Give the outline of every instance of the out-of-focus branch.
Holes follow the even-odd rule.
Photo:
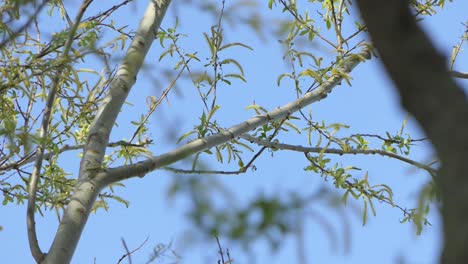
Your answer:
[[[0,49],[3,49],[9,42],[13,40],[17,37],[25,30],[26,30],[37,17],[38,15],[46,5],[49,1],[50,0],[45,0],[38,6],[34,12],[22,26],[13,32],[10,36],[3,40],[0,44]]]
[[[453,70],[449,71],[452,76],[456,78],[468,79],[468,72],[461,72]]]
[[[407,111],[413,115],[433,145],[441,162],[441,168],[439,172],[438,181],[441,190],[442,204],[441,210],[444,229],[444,243],[441,263],[447,264],[468,263],[468,252],[466,248],[468,240],[468,164],[466,160],[468,156],[468,106],[465,92],[457,85],[448,71],[445,58],[439,54],[428,37],[417,24],[408,7],[409,1],[367,0],[356,0],[373,42],[380,54],[384,65],[400,94],[402,105]]]

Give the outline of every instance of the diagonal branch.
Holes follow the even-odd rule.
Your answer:
[[[96,176],[104,181],[105,185],[137,176],[142,177],[148,173],[159,168],[165,167],[175,162],[183,159],[189,156],[229,141],[258,127],[273,121],[283,120],[295,112],[305,107],[326,97],[334,87],[340,84],[343,79],[343,75],[334,75],[314,90],[306,93],[305,92],[304,96],[288,104],[264,114],[256,116],[250,119],[232,127],[207,137],[195,140],[163,155],[153,157],[138,163],[105,170]],[[370,59],[371,54],[366,46],[359,54],[361,56],[354,56],[344,63],[342,70],[346,73],[351,72],[358,64],[362,62],[362,58]]]
[[[148,51],[155,38],[169,4],[171,0],[148,0],[148,6],[130,46],[117,73],[110,86],[109,90],[92,123],[84,150],[83,157],[80,164],[79,177],[76,188],[65,211],[46,259],[44,263],[70,263],[72,257],[90,213],[98,194],[105,186],[103,180],[95,178],[97,171],[101,168],[106,148],[109,141],[109,137],[116,119],[125,100],[134,83]]]

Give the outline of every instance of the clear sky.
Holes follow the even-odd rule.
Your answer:
[[[189,204],[188,197],[180,197],[174,200],[167,199],[167,189],[174,176],[164,171],[155,171],[145,177],[127,181],[124,188],[117,188],[117,193],[130,201],[130,208],[113,202],[109,212],[101,211],[89,218],[72,263],[116,263],[125,251],[120,240],[124,238],[130,249],[136,248],[149,236],[149,242],[131,257],[135,263],[145,263],[153,248],[160,243],[169,244],[172,240],[172,247],[182,258],[182,263],[217,263],[217,248],[214,239],[189,236],[193,228],[185,216]],[[305,249],[309,263],[437,263],[440,244],[440,222],[434,206],[429,218],[432,226],[426,227],[421,236],[416,236],[412,224],[401,224],[402,212],[386,204],[376,203],[377,216],[369,218],[366,225],[362,227],[361,214],[355,210],[360,204],[349,206],[342,212],[330,207],[330,201],[323,199],[310,206],[309,217],[305,219]],[[360,133],[384,134],[386,130],[393,133],[399,129],[405,114],[401,109],[391,83],[375,57],[370,61],[359,65],[352,73],[352,88],[345,84],[337,87],[326,99],[311,106],[314,119],[347,124],[352,127],[345,134]],[[244,66],[247,83],[237,82],[218,89],[218,102],[222,107],[217,115],[221,126],[228,127],[239,123],[254,114],[244,108],[255,102],[269,109],[283,105],[294,99],[293,89],[276,85],[276,77],[286,70],[279,44],[276,40],[262,41],[255,37],[253,32],[239,26],[233,29],[226,25],[227,41],[238,41],[250,45],[254,51],[234,47],[232,55]],[[302,170],[307,165],[301,153],[276,152],[273,158],[268,152],[255,163],[257,170],[238,176],[219,176],[220,181],[235,194],[240,205],[259,194],[284,196],[291,191],[308,194],[323,188],[338,195],[343,193],[334,189],[332,181],[325,182],[320,176]],[[157,143],[152,149],[156,155],[175,147],[174,138],[191,129],[198,121],[202,106],[195,89],[187,82],[181,82],[177,89],[161,107],[152,119],[149,135]],[[358,175],[369,172],[371,183],[385,183],[393,188],[395,202],[409,208],[415,207],[422,184],[428,181],[428,175],[400,162],[381,157],[344,157],[337,160],[346,165],[353,164],[363,169]],[[127,120],[138,119],[137,113],[145,113],[147,96],[154,95],[158,96],[169,82],[155,75],[160,68],[171,69],[172,65],[158,65],[158,58],[162,49],[156,41],[147,58],[148,65],[140,74],[128,100],[134,105],[124,107],[111,141],[130,138],[133,131],[128,129]],[[33,263],[28,247],[25,223],[26,206],[0,206],[1,221],[0,248],[2,263]],[[467,22],[468,1],[449,3],[435,16],[425,18],[423,25],[441,51],[448,57],[464,30],[462,22]],[[180,23],[180,32],[189,35],[183,43],[187,52],[200,50],[200,54],[207,54],[202,32],[208,31],[213,19],[197,9],[184,7],[180,2],[177,8],[171,6],[163,23],[163,29],[172,26],[177,15]],[[224,239],[219,236],[237,263],[297,263],[297,242],[294,236],[285,236],[281,250],[272,252],[264,240],[258,240],[249,251]],[[112,17],[118,23],[136,29],[148,1],[135,1],[139,4],[123,8]],[[57,221],[53,212],[46,212],[44,218],[37,216],[38,237],[42,248],[48,249],[56,230]],[[433,155],[429,146],[423,145],[414,148],[412,157],[419,161],[429,161]],[[66,167],[77,169],[79,160],[74,152],[63,161]],[[305,144],[305,135],[295,136],[280,136],[284,142]],[[412,120],[406,129],[415,139],[423,136]],[[455,68],[461,71],[468,71],[467,56],[462,54]],[[260,9],[264,17],[278,16],[278,9],[270,12],[265,3]],[[226,170],[233,167],[226,164],[218,164],[206,159],[213,169]],[[318,219],[331,225],[335,233],[331,236]],[[350,233],[349,246],[345,241],[345,231]],[[103,2],[93,4],[93,14]],[[178,167],[189,168],[188,164],[182,162]],[[347,226],[342,220],[342,216],[349,220]],[[468,81],[460,81],[466,88]],[[172,263],[170,257],[163,263]]]

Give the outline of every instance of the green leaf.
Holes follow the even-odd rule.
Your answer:
[[[347,204],[347,200],[350,192],[348,189],[343,195],[341,199],[341,200],[346,207]]]
[[[275,1],[273,0],[269,0],[268,4],[268,8],[271,9],[272,9],[272,6]]]
[[[220,47],[219,50],[220,51],[224,49],[225,49],[235,46],[240,46],[248,49],[253,51],[253,48],[245,44],[238,42],[233,42],[235,43],[230,43]]]
[[[198,61],[200,61],[200,60],[196,55],[196,53],[189,53],[185,54],[186,56],[192,59],[194,59]]]
[[[225,59],[220,62],[221,65],[228,64],[234,64],[239,70],[242,76],[243,74],[244,76],[244,72],[242,67],[240,63],[233,59]]]
[[[215,55],[216,51],[215,47],[213,43],[213,40],[209,37],[207,33],[204,32],[203,34],[209,46],[211,55],[213,57]]]
[[[367,202],[365,199],[363,202],[364,206],[363,211],[363,215],[362,219],[363,227],[366,223],[367,219],[368,208],[367,210]]]
[[[322,82],[322,78],[321,74],[320,74],[316,71],[314,71],[310,69],[307,69],[299,73],[299,77],[307,76],[311,77],[315,80],[320,83]]]
[[[219,147],[214,148],[216,149],[216,157],[219,162],[223,163],[223,158],[221,153]]]
[[[258,114],[266,113],[267,111],[267,110],[259,105],[254,103],[255,104],[250,105],[245,108],[245,110],[249,110],[251,109],[256,110],[254,111]]]
[[[301,132],[299,128],[290,122],[286,122],[288,121],[284,122],[284,125],[289,127],[296,131],[298,134],[301,134]]]
[[[277,81],[277,85],[280,86],[281,81],[284,77],[288,77],[292,79],[294,79],[292,75],[288,73],[285,73],[281,74],[279,77],[278,75]]]
[[[179,143],[186,138],[193,134],[195,134],[198,132],[194,131],[190,131],[188,132],[187,132],[180,137],[177,142],[177,144]]]
[[[228,74],[224,75],[224,77],[228,77],[232,78],[239,79],[244,82],[246,83],[247,82],[245,78],[241,75],[237,74]],[[224,78],[223,80],[225,80]],[[230,82],[229,84],[231,84]]]
[[[219,105],[215,105],[211,111],[210,111],[208,116],[208,120],[212,120],[211,119],[213,116],[217,111],[218,110],[221,108]]]

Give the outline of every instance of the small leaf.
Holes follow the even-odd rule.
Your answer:
[[[245,44],[238,42],[233,42],[235,43],[230,43],[220,47],[219,50],[220,51],[227,48],[235,46],[240,46],[246,48],[250,50],[252,50],[254,49],[249,46]]]
[[[178,139],[177,144],[181,142],[183,140],[191,135],[197,133],[194,131],[191,131],[187,132],[184,134]]]
[[[277,79],[277,85],[280,86],[281,81],[284,77],[288,77],[292,79],[294,79],[292,75],[288,73],[284,73],[280,75]]]
[[[363,227],[366,223],[367,219],[367,202],[368,201],[364,200],[363,216],[362,220],[363,224]]]

